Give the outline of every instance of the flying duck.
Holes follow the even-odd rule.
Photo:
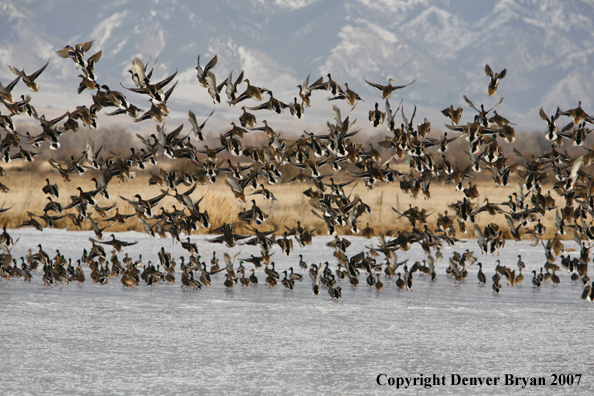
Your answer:
[[[490,77],[490,81],[486,92],[489,97],[492,97],[496,95],[496,91],[498,87],[499,80],[503,79],[506,75],[506,69],[504,69],[499,73],[494,73],[488,64],[485,67],[485,71],[486,75]]]
[[[22,81],[29,87],[30,91],[35,92],[39,91],[39,85],[35,81],[44,70],[45,70],[49,63],[49,61],[38,70],[33,73],[29,75],[25,74],[24,70],[19,70],[12,66],[9,66],[9,69],[16,75],[21,77]]]
[[[384,86],[376,83],[369,82],[368,80],[364,79],[366,83],[373,87],[374,87],[381,91],[380,95],[382,99],[388,99],[391,95],[394,90],[405,88],[414,84],[415,83],[414,79],[411,83],[405,85],[399,86],[392,86],[392,82],[395,80],[391,78],[389,78],[388,83],[389,84]]]

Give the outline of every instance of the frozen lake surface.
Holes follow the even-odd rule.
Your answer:
[[[561,284],[555,288],[550,281],[538,289],[532,287],[530,270],[539,269],[545,262],[543,248],[509,241],[498,257],[478,255],[488,279],[486,287],[477,285],[477,266],[470,267],[468,279],[458,285],[444,273],[453,248],[446,248],[434,282],[415,273],[413,292],[400,291],[392,280],[381,278],[385,285],[380,293],[366,286],[363,274],[358,289],[342,280],[342,300],[331,300],[324,288],[318,296],[313,295],[308,274],[302,270],[305,280],[296,284],[294,291],[265,287],[263,269],[257,270],[260,285],[242,289],[239,283],[231,290],[225,290],[223,273],[214,276],[212,286],[196,290],[180,288],[179,259],[175,285],[160,283],[154,287],[139,286],[128,290],[114,277],[105,285],[92,284],[87,267],[87,283],[43,287],[41,268],[33,273],[33,282],[0,280],[0,394],[62,395],[67,394],[226,394],[365,395],[427,392],[421,387],[397,391],[394,387],[377,385],[376,377],[383,373],[393,377],[446,376],[447,385],[432,387],[433,394],[594,394],[594,304],[581,300],[582,282],[572,283],[566,270],[560,271]],[[18,258],[41,243],[51,258],[57,249],[67,257],[80,258],[84,247],[90,249],[89,232],[21,229],[9,231],[13,238],[22,237],[12,253]],[[116,238],[140,243],[123,251],[158,264],[157,252],[162,246],[176,258],[188,253],[169,239],[153,239],[142,233],[118,233]],[[299,252],[307,263],[329,261],[336,268],[333,250],[325,245],[331,237],[318,237],[313,244],[286,257],[275,246],[273,259],[279,272],[291,266],[298,270]],[[469,377],[537,376],[546,378],[547,387],[485,386],[450,385],[451,373]],[[513,268],[520,253],[527,266],[524,284],[510,289],[503,278],[501,295],[494,294],[490,286],[496,259]],[[208,263],[214,249],[222,260],[222,252],[258,255],[259,249],[242,245],[231,249],[206,242],[205,236],[194,236],[204,260]],[[582,374],[580,385],[551,386],[552,374]],[[352,244],[346,253],[350,257],[376,241],[349,237]],[[423,260],[425,255],[417,245],[407,252],[398,252],[399,259]],[[475,240],[454,247],[459,253],[468,248],[479,253]],[[574,241],[564,244],[575,248]]]

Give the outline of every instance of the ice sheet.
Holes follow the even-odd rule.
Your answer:
[[[385,288],[379,293],[367,287],[363,275],[357,289],[342,281],[342,300],[331,300],[325,290],[314,297],[307,272],[298,268],[299,252],[307,263],[329,261],[333,270],[337,267],[326,237],[318,237],[310,247],[298,249],[288,258],[275,246],[273,258],[280,272],[292,266],[306,278],[291,291],[263,286],[265,277],[261,268],[257,272],[260,282],[257,287],[224,289],[222,273],[214,277],[212,286],[193,291],[180,287],[180,272],[176,272],[177,284],[125,288],[116,277],[106,285],[93,284],[86,269],[87,283],[43,287],[41,269],[34,273],[32,282],[0,280],[0,394],[164,394],[308,394],[351,395],[395,394],[397,389],[377,386],[376,377],[383,372],[390,376],[447,375],[456,373],[466,376],[545,376],[549,385],[552,374],[582,373],[580,386],[539,388],[446,386],[432,389],[437,394],[500,394],[509,393],[536,394],[593,394],[594,380],[591,362],[593,352],[594,304],[581,300],[582,283],[572,283],[566,271],[560,271],[561,284],[555,288],[549,281],[539,289],[532,288],[530,271],[541,267],[545,261],[542,247],[531,248],[528,243],[508,242],[498,257],[478,255],[489,281],[485,287],[477,284],[475,265],[464,283],[457,285],[444,272],[453,249],[446,247],[436,281],[414,274],[414,292],[399,291],[392,280],[381,278]],[[40,243],[52,258],[57,247],[66,257],[79,258],[92,233],[25,229],[9,231],[14,238],[22,237],[12,253],[17,258]],[[161,246],[175,257],[187,253],[170,239],[153,239],[142,233],[118,233],[116,238],[140,243],[124,250],[134,258],[141,254],[144,262],[158,262],[157,253]],[[496,258],[509,267],[514,267],[519,253],[527,265],[524,284],[510,289],[502,279],[502,293],[496,296],[490,288]],[[258,255],[257,248],[242,246],[231,249],[208,243],[205,236],[193,237],[207,263],[214,249],[222,260],[222,252]],[[350,256],[376,241],[349,237],[353,245],[346,252]],[[422,260],[426,255],[415,246],[409,252],[398,252],[399,259]],[[478,250],[474,240],[455,247],[457,251]],[[419,387],[405,391],[414,394],[425,390]]]

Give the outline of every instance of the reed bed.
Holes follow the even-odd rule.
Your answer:
[[[217,183],[198,186],[191,197],[195,202],[204,196],[199,208],[208,211],[212,225],[211,229],[199,229],[197,233],[208,233],[224,223],[235,223],[237,232],[246,234],[245,224],[236,217],[243,208],[250,209],[252,199],[270,216],[263,225],[257,228],[262,231],[275,230],[281,236],[287,227],[292,228],[300,221],[302,226],[315,230],[314,235],[324,235],[327,231],[325,223],[313,214],[310,200],[302,192],[313,186],[313,183],[284,183],[268,187],[278,200],[272,202],[266,201],[259,195],[249,196],[250,190],[246,189],[247,204],[236,200],[225,182],[223,174]],[[411,206],[425,209],[430,213],[428,227],[434,231],[438,214],[443,214],[446,210],[453,215],[448,205],[464,198],[464,194],[455,190],[454,185],[435,181],[431,186],[431,199],[425,200],[422,195],[415,199],[401,191],[398,182],[390,184],[380,184],[371,190],[366,189],[362,182],[356,182],[344,188],[347,193],[359,195],[362,201],[371,207],[373,213],[360,216],[359,228],[363,229],[367,224],[374,229],[376,234],[394,235],[398,230],[410,230],[411,226],[405,218],[400,218],[391,208],[403,212]],[[0,181],[11,189],[0,201],[4,208],[12,208],[0,215],[0,224],[8,228],[16,228],[29,218],[28,212],[40,214],[48,201],[41,191],[47,179],[59,186],[61,197],[55,200],[65,206],[71,201],[70,196],[78,196],[79,192],[76,188],[80,187],[85,191],[93,190],[95,186],[90,179],[94,170],[83,176],[73,175],[71,182],[64,182],[58,174],[44,165],[38,166],[13,167]],[[135,179],[124,183],[116,178],[110,182],[108,190],[111,197],[107,200],[97,196],[100,207],[106,207],[115,203],[120,213],[131,214],[135,210],[119,196],[131,199],[138,193],[145,199],[159,195],[166,187],[149,184],[150,172],[158,172],[159,165],[149,170],[138,171]],[[492,182],[478,182],[480,197],[474,201],[481,204],[486,197],[492,203],[503,203],[515,189],[515,180],[512,186],[505,188],[496,187]],[[481,228],[490,223],[497,223],[509,239],[507,224],[503,215],[480,214],[477,218],[477,223]],[[131,231],[145,232],[137,217],[132,217],[124,224],[115,223],[104,232]],[[170,211],[175,207],[180,210],[184,207],[172,197],[166,197],[152,210],[155,215],[163,210]],[[549,212],[541,221],[547,228],[546,238],[553,238],[555,216]],[[57,227],[76,230],[70,219],[66,218],[55,223]],[[473,227],[470,223],[466,234],[456,233],[458,239],[474,238]],[[346,227],[337,227],[337,234],[352,235],[351,231]],[[90,207],[88,213],[96,220],[102,218]],[[184,193],[189,187],[179,185],[177,190]],[[92,229],[89,222],[84,221],[84,229]],[[554,194],[555,199],[562,204],[563,198]],[[103,228],[109,223],[99,222]],[[344,180],[350,180],[349,176],[343,176]],[[73,208],[67,212],[76,213]]]

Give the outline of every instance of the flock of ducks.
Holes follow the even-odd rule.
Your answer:
[[[153,79],[154,68],[134,57],[129,71],[133,86],[122,88],[149,99],[150,109],[146,111],[130,102],[124,94],[100,83],[95,70],[103,52],[88,56],[93,40],[56,50],[58,56],[72,60],[81,74],[78,92],[92,91],[92,105],[80,105],[51,120],[37,113],[28,94],[14,98],[12,92],[21,80],[34,93],[40,89],[36,81],[49,64],[30,74],[10,66],[16,78],[5,86],[0,83],[0,97],[9,114],[0,114],[2,160],[34,161],[38,148],[59,149],[62,134],[77,132],[80,127],[97,128],[97,114],[106,108],[108,116],[128,115],[137,122],[156,121],[156,131],[147,138],[137,134],[141,148],[130,148],[131,154],[103,153],[90,138],[82,156],[63,162],[49,159],[50,166],[68,183],[73,175],[94,174],[95,189],[70,196],[68,202],[60,202],[60,189],[47,178],[43,191],[48,201],[42,213],[33,213],[18,227],[53,228],[58,221],[70,221],[77,229],[92,228],[96,236],[75,266],[58,252],[51,260],[39,245],[39,252],[22,258],[20,269],[10,252],[15,243],[5,230],[1,238],[0,275],[6,279],[22,276],[27,280],[36,266],[43,265],[44,283],[85,281],[81,265],[89,265],[92,279],[100,284],[117,275],[125,286],[175,281],[176,262],[161,248],[158,267],[127,257],[120,262],[116,254],[134,243],[115,239],[103,241],[103,232],[115,223],[124,224],[135,217],[150,236],[171,237],[191,253],[187,261],[180,257],[181,285],[194,289],[210,283],[210,276],[226,269],[224,285],[230,288],[239,280],[243,286],[258,282],[254,271],[264,265],[267,285],[275,286],[280,278],[274,267],[271,250],[277,246],[287,257],[294,252],[294,241],[302,248],[312,243],[313,230],[297,224],[270,231],[257,230],[270,217],[253,200],[237,216],[251,234],[236,234],[236,223],[211,226],[209,212],[191,197],[198,184],[208,185],[222,178],[237,200],[247,204],[249,196],[258,195],[274,202],[273,185],[290,182],[308,182],[309,188],[302,193],[309,198],[313,213],[322,220],[329,235],[346,232],[370,238],[376,236],[372,227],[360,228],[360,217],[371,213],[371,207],[347,186],[360,181],[370,190],[379,183],[398,183],[401,192],[430,200],[432,179],[444,173],[463,199],[449,204],[449,210],[435,216],[414,205],[401,212],[393,208],[396,217],[406,219],[411,226],[397,231],[395,236],[378,235],[378,246],[347,256],[348,239],[336,237],[331,244],[338,267],[333,274],[329,263],[308,266],[315,295],[325,286],[332,298],[341,298],[339,282],[347,278],[352,286],[358,286],[358,277],[365,273],[367,285],[382,290],[381,271],[400,288],[412,290],[413,273],[418,272],[435,280],[442,246],[456,244],[458,234],[474,234],[482,254],[496,254],[509,236],[517,241],[527,237],[544,247],[546,262],[538,274],[535,270],[532,284],[537,288],[550,279],[553,284],[559,283],[557,258],[575,281],[581,279],[585,286],[582,298],[592,300],[594,288],[588,284],[589,241],[594,238],[594,178],[584,171],[594,160],[594,150],[583,146],[594,120],[580,106],[564,111],[558,108],[550,117],[540,108],[552,149],[529,159],[513,148],[513,156],[505,156],[503,146],[516,142],[514,124],[496,111],[503,98],[487,110],[484,104],[477,106],[465,95],[464,100],[474,112],[471,122],[461,123],[463,108],[450,106],[441,112],[448,119],[447,130],[439,139],[430,137],[431,125],[426,119],[415,125],[416,105],[410,116],[406,116],[402,100],[394,112],[389,101],[395,91],[412,86],[416,81],[403,85],[382,84],[365,81],[379,92],[380,99],[369,113],[369,123],[376,128],[387,127],[388,135],[376,144],[390,152],[386,158],[370,142],[369,149],[350,139],[359,132],[350,117],[362,98],[345,83],[343,88],[329,73],[310,84],[308,76],[298,87],[294,99],[286,103],[273,96],[272,90],[252,84],[242,71],[235,80],[232,72],[218,83],[215,74],[217,55],[201,67],[199,55],[195,69],[200,86],[206,89],[216,106],[225,94],[230,107],[241,103],[241,114],[218,139],[218,148],[204,144],[204,129],[214,110],[202,120],[189,110],[190,133],[182,134],[184,124],[168,132],[163,122],[170,112],[167,103],[175,88],[177,71],[159,82]],[[282,139],[265,120],[258,124],[256,115],[262,112],[283,113],[287,108],[293,117],[304,118],[314,92],[326,92],[330,101],[344,101],[351,108],[345,118],[337,105],[332,106],[333,120],[327,122],[327,134],[305,133],[294,141]],[[110,199],[108,187],[112,179],[126,183],[137,176],[133,169],[142,170],[164,158],[192,165],[191,170],[152,171],[149,183],[161,189],[155,197],[119,197],[134,209],[134,213],[120,213],[118,205],[100,206],[99,199]],[[217,235],[209,241],[232,247],[242,243],[261,247],[261,255],[238,260],[224,253],[225,267],[220,269],[215,255],[208,270],[190,236],[201,227]],[[514,190],[505,202],[480,201],[478,187],[470,181],[483,168],[492,174],[495,186],[509,187],[514,173],[518,180]],[[446,272],[458,282],[464,281],[472,264],[479,266],[478,282],[487,283],[482,266],[469,250],[450,258]],[[522,283],[524,265],[519,259],[516,270],[498,263],[493,278],[493,291],[499,294],[503,275],[511,287]],[[465,139],[470,165],[460,170],[461,161],[445,156],[451,141]],[[419,244],[428,256],[408,267],[406,262],[398,262],[396,252],[409,250],[412,244]],[[43,131],[35,136],[15,129],[13,118],[26,115],[38,121]],[[570,232],[581,249],[580,259],[563,256],[564,247],[560,237]],[[489,79],[486,95],[494,98],[507,70],[495,74],[487,64],[485,72]],[[545,242],[542,238],[546,230],[540,219],[552,210],[556,214],[555,236]],[[481,228],[476,222],[477,215],[504,216],[509,229],[503,229],[493,222]],[[245,136],[265,132],[269,143],[262,147],[246,145]],[[543,186],[549,174],[556,178],[552,189],[565,200],[562,208]],[[290,269],[279,282],[290,290],[302,276]],[[165,197],[174,197],[181,207],[154,209]],[[584,150],[574,157],[558,150],[566,142]],[[390,163],[408,159],[411,171],[403,173],[391,168]],[[287,181],[280,168],[291,165],[300,172]],[[109,261],[103,245],[111,245],[113,252]],[[244,262],[255,265],[248,278]],[[0,191],[8,192],[10,188],[0,183]]]
[[[232,257],[224,251],[222,264],[215,250],[210,260],[203,260],[196,244],[188,238],[180,244],[189,254],[178,257],[179,269],[175,258],[163,247],[156,253],[159,260],[156,266],[150,260],[145,264],[141,255],[135,260],[126,253],[121,260],[118,255],[124,247],[136,244],[116,240],[112,234],[112,241],[103,242],[90,238],[92,247],[73,263],[72,257],[67,259],[58,249],[52,259],[40,244],[36,253],[29,249],[28,255],[20,257],[20,264],[7,252],[0,254],[0,279],[12,280],[21,278],[26,282],[31,282],[34,273],[42,268],[42,280],[45,286],[73,283],[84,284],[88,275],[95,284],[106,285],[112,278],[119,279],[123,286],[132,287],[140,285],[155,286],[159,283],[176,284],[176,275],[181,277],[181,287],[194,290],[209,286],[221,277],[216,274],[224,273],[224,288],[231,289],[236,285],[243,288],[260,284],[257,272],[263,272],[265,285],[271,287],[281,285],[290,292],[296,287],[296,282],[304,281],[304,276],[290,267],[279,274],[271,257],[274,253],[260,257],[253,256],[241,258],[239,253]],[[444,259],[441,249],[408,267],[409,258],[399,262],[395,251],[382,262],[378,258],[387,247],[381,236],[381,248],[368,247],[370,253],[360,252],[350,258],[345,254],[351,243],[345,238],[336,237],[326,245],[334,250],[334,256],[338,262],[336,268],[331,269],[329,262],[307,264],[300,253],[298,270],[307,271],[310,279],[313,293],[317,296],[324,288],[332,299],[339,299],[342,295],[342,284],[348,283],[352,287],[359,287],[359,277],[365,278],[365,285],[381,293],[385,283],[392,282],[400,290],[413,291],[413,274],[432,282],[437,280],[437,268]],[[539,271],[533,270],[532,284],[536,289],[548,282],[555,287],[562,281],[557,271],[568,272],[572,283],[581,282],[584,286],[582,298],[591,302],[594,297],[594,284],[590,285],[587,273],[590,248],[583,244],[579,257],[561,256],[561,266],[547,261]],[[447,277],[453,280],[454,284],[466,282],[469,274],[469,269],[475,265],[479,268],[476,277],[480,286],[485,285],[488,281],[481,262],[474,256],[474,252],[467,249],[464,253],[454,251],[445,270]],[[504,277],[508,287],[520,286],[524,281],[523,271],[527,268],[519,254],[518,261],[510,268],[497,259],[492,280],[492,292],[499,294],[502,288],[501,282]],[[5,228],[0,237],[4,246],[14,246],[15,242]],[[102,245],[111,245],[113,249],[109,254]],[[254,266],[249,271],[245,266],[249,264]]]

